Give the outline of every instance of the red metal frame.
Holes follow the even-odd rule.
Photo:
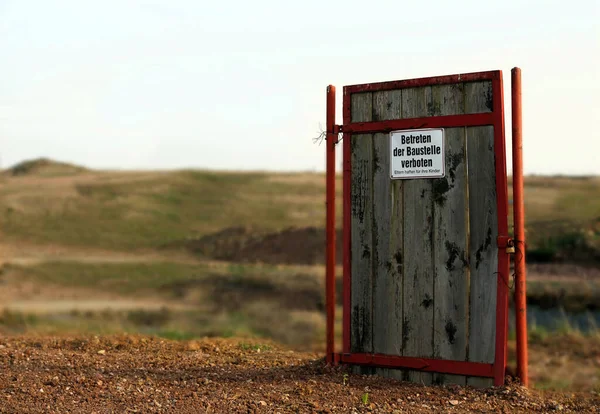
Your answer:
[[[394,130],[407,129],[414,129],[463,127],[491,125],[494,120],[493,113],[482,113],[478,114],[456,115],[415,118],[411,118],[395,120],[371,122],[361,122],[348,124],[343,126],[343,132],[352,133],[360,133],[389,132]]]
[[[517,353],[517,375],[524,386],[528,386],[528,350],[527,335],[526,300],[525,225],[523,186],[523,163],[522,130],[521,85],[521,70],[513,67],[511,76],[512,104],[512,118],[513,196],[514,238],[515,252],[514,256],[515,272],[515,290],[514,295],[516,327]]]
[[[343,124],[341,129],[344,135],[343,144],[343,320],[343,353],[337,356],[340,362],[385,367],[402,367],[427,371],[486,377],[494,377],[494,385],[503,385],[507,357],[508,303],[508,276],[509,270],[508,253],[499,245],[508,240],[508,208],[504,122],[502,71],[491,71],[475,73],[346,86],[343,93]],[[351,237],[350,215],[351,211],[351,150],[350,145],[352,133],[388,132],[394,129],[431,128],[473,126],[490,125],[494,126],[494,146],[495,153],[498,223],[498,264],[495,360],[493,364],[487,364],[464,361],[456,361],[359,353],[350,353],[350,302],[351,296],[350,259]],[[491,80],[493,91],[493,108],[491,113],[430,117],[377,122],[352,123],[351,116],[350,98],[353,93],[381,91],[395,89],[477,81]]]
[[[498,76],[492,82],[494,124],[494,142],[496,177],[498,227],[498,237],[508,236],[508,205],[506,159],[505,142],[504,108],[502,73],[498,71]],[[509,269],[509,255],[504,248],[498,248],[498,268],[496,314],[496,338],[494,372],[494,384],[498,386],[504,384],[507,357],[508,311]]]
[[[493,369],[493,364],[478,363],[462,361],[444,360],[424,358],[395,356],[380,354],[372,354],[357,353],[353,354],[342,354],[340,357],[340,362],[361,365],[371,365],[390,368],[401,367],[429,372],[488,377],[494,376]]]
[[[336,235],[335,226],[335,153],[337,141],[337,135],[335,131],[335,86],[329,85],[327,89],[326,123],[326,279],[325,283],[326,287],[326,310],[327,314],[326,337],[326,358],[328,363],[331,364],[335,361],[334,338],[335,306],[335,276],[336,246],[335,239]]]

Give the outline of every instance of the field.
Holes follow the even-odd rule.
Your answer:
[[[268,341],[301,354],[303,381],[308,381],[306,372],[316,369],[308,352],[322,352],[325,326],[323,274],[324,176],[310,173],[287,174],[219,172],[187,170],[162,172],[96,171],[46,160],[35,160],[4,171],[0,177],[0,296],[4,309],[0,315],[0,332],[8,336],[2,352],[15,345],[42,358],[34,338],[36,334],[92,338],[96,335],[142,335],[158,347],[155,337],[164,338],[164,347],[180,350],[200,345],[199,338],[237,338],[234,347],[245,341]],[[525,177],[529,269],[529,303],[536,306],[598,312],[600,304],[600,177]],[[600,390],[600,335],[596,328],[583,333],[566,324],[557,330],[533,325],[530,340],[531,377],[534,387],[545,390],[583,392],[590,399]],[[366,379],[360,379],[345,407],[352,407]],[[165,366],[182,368],[171,354]],[[573,400],[561,394],[555,398],[564,405]],[[327,373],[327,381],[341,374]]]

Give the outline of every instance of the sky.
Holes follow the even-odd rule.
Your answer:
[[[504,73],[507,153],[510,174],[510,69],[516,66],[522,68],[524,165],[525,174],[600,174],[600,6],[597,0],[559,1],[545,0],[384,2],[347,0],[287,2],[275,0],[235,1],[151,0],[66,1],[0,0],[0,155],[3,168],[27,159],[46,157],[100,169],[156,169],[193,168],[226,170],[325,171],[324,146],[312,142],[325,125],[325,93],[327,84],[337,85],[338,120],[341,124],[341,92],[344,85],[500,69]]]

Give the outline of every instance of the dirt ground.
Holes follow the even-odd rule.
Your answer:
[[[325,413],[344,412],[403,413],[458,412],[564,412],[593,413],[600,412],[600,398],[597,394],[555,393],[530,392],[516,384],[485,390],[455,387],[427,387],[380,378],[347,374],[342,368],[327,368],[318,354],[292,352],[270,343],[229,339],[174,342],[149,337],[129,336],[107,337],[7,337],[0,339],[0,413],[57,413],[80,412],[93,413],[162,412]]]

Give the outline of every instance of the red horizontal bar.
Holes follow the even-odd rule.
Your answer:
[[[440,128],[463,127],[476,126],[493,125],[494,121],[494,117],[493,113],[479,113],[477,114],[468,114],[428,117],[403,119],[384,121],[350,123],[342,127],[344,133],[364,133],[387,132],[395,130],[427,128]]]
[[[490,71],[486,72],[480,72],[461,74],[442,76],[392,81],[344,86],[344,95],[360,92],[368,92],[408,88],[413,87],[417,87],[458,83],[463,82],[471,82],[487,80],[499,79],[501,75],[501,71]]]
[[[340,354],[339,359],[341,363],[349,363],[353,364],[375,366],[389,368],[404,368],[430,372],[483,377],[494,377],[493,364],[480,363],[464,361],[458,361],[435,359],[395,356],[378,354],[352,353],[354,354]]]

